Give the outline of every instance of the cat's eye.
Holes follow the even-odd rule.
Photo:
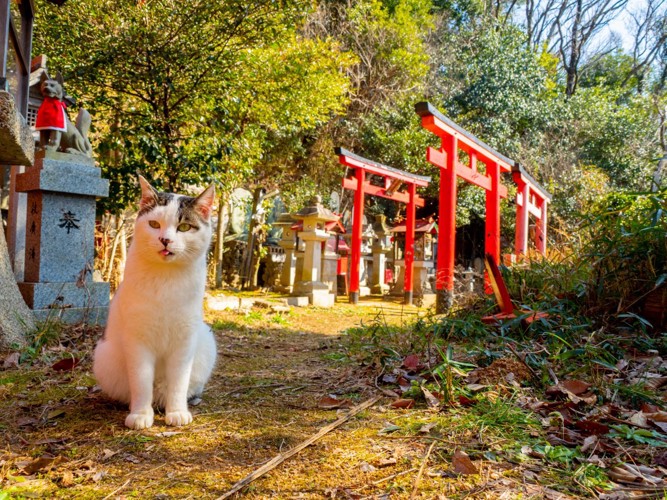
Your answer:
[[[148,223],[151,228],[158,229],[160,228],[160,223],[154,220],[149,220]]]
[[[177,230],[180,232],[185,232],[189,231],[192,227],[191,224],[187,223],[182,223],[177,226]]]

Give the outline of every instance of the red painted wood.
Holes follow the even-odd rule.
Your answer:
[[[508,172],[511,170],[511,165],[501,158],[489,151],[481,149],[479,145],[471,139],[460,133],[439,119],[432,115],[422,116],[422,126],[433,133],[441,137],[447,135],[451,135],[457,137],[458,148],[469,154],[475,152],[478,160],[483,162],[488,165],[490,163],[499,163],[501,171]]]
[[[409,192],[410,200],[406,208],[406,225],[405,242],[404,259],[405,269],[404,292],[412,292],[413,290],[414,247],[416,215],[415,212],[415,207],[416,187],[413,183],[408,186]]]
[[[349,293],[358,293],[360,289],[360,266],[361,254],[362,232],[362,227],[364,207],[364,200],[365,170],[362,168],[356,168],[355,174],[357,183],[361,188],[356,190],[354,196],[353,226],[352,231],[350,263],[350,274]]]
[[[517,183],[519,192],[517,194],[516,224],[515,227],[515,253],[518,255],[525,255],[527,251],[529,226],[529,211],[527,208],[525,203],[519,203],[519,198],[520,194],[524,201],[529,195],[529,188],[528,184],[520,180]]]
[[[339,155],[339,162],[344,165],[354,168],[362,168],[366,171],[374,174],[402,180],[407,183],[413,183],[419,186],[424,187],[428,185],[428,180],[417,179],[413,177],[403,175],[399,172],[386,170],[377,165],[362,162],[354,158],[343,155]]]
[[[405,204],[409,203],[409,194],[404,192],[396,192],[390,195],[386,194],[386,189],[382,187],[373,185],[368,182],[364,182],[364,193],[373,196],[381,197]],[[358,183],[356,178],[343,178],[343,187],[356,192]],[[424,199],[420,196],[416,196],[415,199],[416,206],[423,207],[425,203]]]
[[[547,203],[545,200],[541,200],[540,207],[541,215],[537,222],[536,226],[535,239],[535,245],[537,249],[542,255],[546,255],[547,227]]]
[[[454,282],[455,240],[455,220],[457,196],[457,183],[455,166],[458,162],[457,138],[452,135],[442,137],[442,149],[445,154],[439,157],[445,159],[440,172],[440,190],[438,248],[436,278],[436,290],[453,290]]]
[[[499,192],[500,180],[500,168],[498,164],[492,164],[487,166],[491,187],[486,193],[486,209],[485,232],[485,253],[493,258],[495,262],[499,262],[500,254],[500,196]],[[494,293],[487,274],[485,277],[485,290],[487,294]]]

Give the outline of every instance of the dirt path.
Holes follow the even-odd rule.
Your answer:
[[[219,498],[237,482],[280,453],[290,449],[338,418],[339,410],[322,408],[321,399],[331,395],[357,403],[379,393],[364,368],[342,359],[340,336],[345,329],[376,320],[397,324],[415,317],[417,310],[379,303],[355,307],[340,305],[328,310],[311,308],[295,309],[289,314],[274,314],[265,309],[254,309],[244,314],[229,312],[209,314],[218,340],[219,363],[201,403],[194,408],[194,424],[183,428],[166,427],[161,415],[156,416],[156,425],[147,431],[130,431],[123,426],[126,408],[108,401],[94,388],[89,354],[95,337],[88,333],[70,344],[63,342],[46,353],[52,360],[30,369],[24,368],[0,372],[0,427],[5,441],[0,459],[0,500],[5,494],[50,498]],[[431,440],[388,433],[400,427],[417,429],[426,424],[448,427],[460,416],[451,414],[446,421],[427,410],[417,412],[392,409],[387,398],[369,410],[363,412],[243,490],[236,498],[264,499],[321,498],[413,498],[443,498],[529,498],[543,493],[523,484],[522,471],[490,464],[474,476],[456,477],[439,466],[449,460],[441,455],[454,453],[458,441],[494,440],[492,433],[471,435],[469,430],[445,432],[431,458],[438,458],[420,474]],[[72,354],[83,359],[73,371],[54,371],[50,362]]]

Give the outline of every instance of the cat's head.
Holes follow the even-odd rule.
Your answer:
[[[63,81],[62,76],[58,71],[55,79],[47,78],[45,73],[43,73],[40,82],[40,88],[41,94],[45,97],[49,97],[56,98],[62,100],[64,96],[63,87]]]
[[[210,245],[212,231],[211,226],[211,215],[216,192],[213,184],[195,198],[177,194],[157,192],[144,177],[138,176],[142,191],[139,210],[136,221],[134,238],[139,252],[143,258],[155,263],[179,265],[186,265],[198,260],[205,255]]]

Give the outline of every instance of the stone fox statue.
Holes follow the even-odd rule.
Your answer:
[[[92,157],[92,147],[87,137],[91,122],[90,114],[84,108],[80,109],[76,120],[76,124],[72,124],[68,117],[64,100],[63,81],[61,74],[57,72],[56,79],[48,79],[44,73],[41,79],[40,90],[45,99],[38,110],[35,129],[40,131],[40,148]]]

